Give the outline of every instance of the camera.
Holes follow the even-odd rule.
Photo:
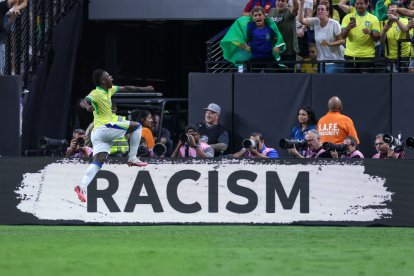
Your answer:
[[[186,143],[188,143],[190,139],[188,134],[184,133],[182,133],[179,138],[181,142]]]
[[[152,154],[153,153],[155,157],[164,157],[167,151],[167,149],[166,145],[165,145],[161,143],[156,143],[158,144],[155,144],[152,150]]]
[[[148,157],[149,155],[149,151],[146,145],[142,144],[140,146],[139,144],[137,155],[140,157]]]
[[[61,140],[57,139],[53,139],[46,137],[42,137],[39,141],[39,147],[42,149],[55,149],[60,150],[65,149],[68,145],[68,144],[67,140],[63,139]]]
[[[413,149],[414,147],[414,137],[408,137],[406,140],[406,144],[408,148]]]
[[[324,142],[322,146],[322,148],[326,151],[337,151],[339,153],[346,153],[347,145],[343,144],[335,144],[328,142]]]
[[[285,149],[290,149],[294,147],[299,150],[306,150],[308,147],[308,143],[304,140],[285,139],[281,139],[279,142],[279,144],[280,148]]]
[[[394,137],[390,134],[384,134],[383,139],[384,142],[388,144],[389,144],[391,149],[400,148],[404,147],[403,146],[403,142],[402,139],[401,134],[398,134],[398,138]]]
[[[76,145],[82,147],[86,146],[85,145],[85,140],[81,137],[80,137],[76,139]]]
[[[257,146],[255,141],[251,139],[245,139],[242,143],[243,148],[248,149],[255,149]]]

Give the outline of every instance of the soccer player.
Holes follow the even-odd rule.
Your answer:
[[[81,101],[80,106],[89,112],[93,112],[94,118],[94,127],[91,135],[91,139],[93,146],[93,160],[87,169],[83,177],[81,184],[75,187],[75,191],[81,202],[86,202],[86,195],[87,187],[101,168],[109,153],[113,140],[123,137],[126,134],[130,133],[130,148],[128,162],[128,166],[135,166],[142,167],[148,164],[140,161],[136,156],[141,138],[142,126],[138,122],[130,121],[112,122],[111,101],[111,97],[117,92],[151,92],[155,89],[151,86],[142,87],[132,86],[114,86],[112,76],[102,69],[98,69],[93,72],[93,81],[97,88],[93,90]]]

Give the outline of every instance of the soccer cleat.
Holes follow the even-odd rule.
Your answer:
[[[78,197],[81,202],[86,202],[86,197],[85,193],[81,190],[80,186],[76,186],[74,190],[76,193]]]
[[[148,163],[146,162],[142,162],[140,159],[136,158],[135,160],[131,160],[127,162],[127,164],[129,167],[134,166],[143,167],[148,165]]]

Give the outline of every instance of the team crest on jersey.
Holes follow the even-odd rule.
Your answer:
[[[400,30],[399,26],[396,26],[396,32],[399,32]]]
[[[271,37],[270,33],[267,33],[266,35],[266,39],[268,42],[271,38]]]
[[[366,27],[369,27],[370,26],[370,22],[368,21],[366,21],[365,24]]]
[[[207,143],[208,143],[208,136],[206,135],[202,135],[200,138],[201,141]]]

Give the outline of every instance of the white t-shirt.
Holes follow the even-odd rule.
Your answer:
[[[330,42],[336,41],[336,36],[341,35],[341,26],[336,20],[330,19],[325,27],[321,27],[319,18],[313,17],[308,19],[310,22],[310,26],[312,26],[315,32],[315,41],[318,52],[318,60],[344,60],[344,49],[343,45],[335,46],[321,46],[320,42],[324,40]]]

